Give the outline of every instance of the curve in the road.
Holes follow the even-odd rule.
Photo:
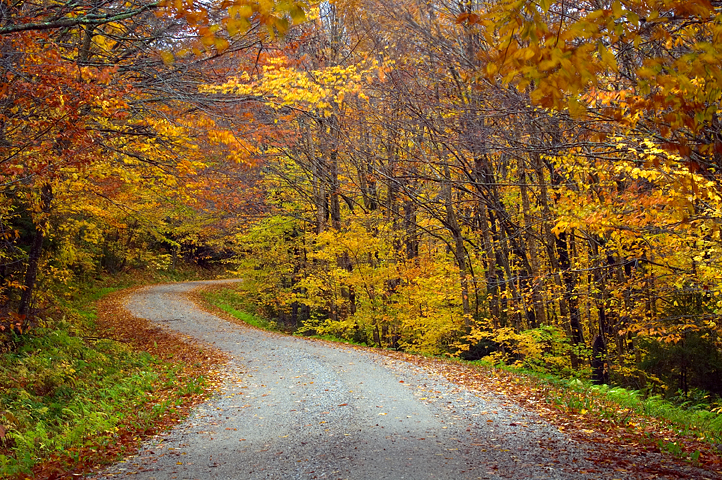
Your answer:
[[[589,460],[591,449],[572,440],[531,413],[504,404],[502,399],[464,390],[416,366],[344,345],[338,346],[260,331],[230,323],[197,308],[185,295],[203,282],[153,286],[130,295],[126,307],[135,315],[149,319],[230,353],[231,359],[221,393],[197,409],[185,423],[147,443],[137,455],[104,471],[98,478],[167,479],[482,479],[581,479],[620,478],[617,473],[602,471]]]

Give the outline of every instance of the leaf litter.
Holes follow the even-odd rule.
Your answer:
[[[595,463],[638,478],[669,478],[722,479],[722,457],[719,446],[700,440],[692,434],[682,434],[664,421],[628,410],[618,412],[620,418],[610,419],[607,414],[609,406],[600,395],[591,397],[595,408],[585,409],[575,409],[553,400],[574,393],[557,386],[545,383],[530,377],[480,364],[464,363],[451,360],[367,347],[352,347],[377,353],[408,365],[413,364],[431,374],[443,377],[461,390],[473,392],[480,396],[493,396],[505,406],[512,404],[534,413],[572,439],[593,445],[594,457],[589,459]],[[700,477],[690,474],[690,465],[709,471],[709,476]],[[662,445],[671,443],[679,446],[680,454],[674,455],[662,449]],[[646,459],[644,463],[629,460],[633,457]],[[513,422],[508,425],[514,427],[520,426]]]

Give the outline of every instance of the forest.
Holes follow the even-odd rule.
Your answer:
[[[722,111],[722,4],[715,0],[592,0],[579,2],[516,0],[339,0],[317,4],[279,0],[74,1],[6,0],[0,7],[0,338],[3,352],[13,351],[20,337],[38,333],[58,304],[86,281],[135,270],[172,271],[188,261],[204,268],[222,268],[244,280],[238,292],[256,313],[300,334],[328,335],[372,346],[488,362],[622,386],[668,397],[718,399],[722,392]]]

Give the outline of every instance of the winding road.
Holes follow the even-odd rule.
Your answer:
[[[184,423],[146,443],[138,454],[101,472],[97,479],[374,479],[591,479],[636,478],[592,463],[593,447],[575,442],[550,424],[494,395],[468,391],[414,365],[344,345],[335,345],[256,330],[228,322],[196,307],[184,294],[208,282],[152,286],[129,295],[126,306],[134,314],[221,349],[231,356],[220,393],[196,409]]]

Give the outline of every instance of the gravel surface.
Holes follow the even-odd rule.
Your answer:
[[[227,322],[196,307],[182,294],[208,282],[152,286],[129,296],[126,307],[133,313],[226,351],[232,356],[219,395],[199,407],[182,425],[146,443],[139,454],[109,468],[96,478],[169,479],[502,479],[606,479],[635,477],[592,463],[593,447],[576,442],[532,413],[504,403],[503,398],[465,390],[414,365],[344,345],[337,345],[265,332]]]

